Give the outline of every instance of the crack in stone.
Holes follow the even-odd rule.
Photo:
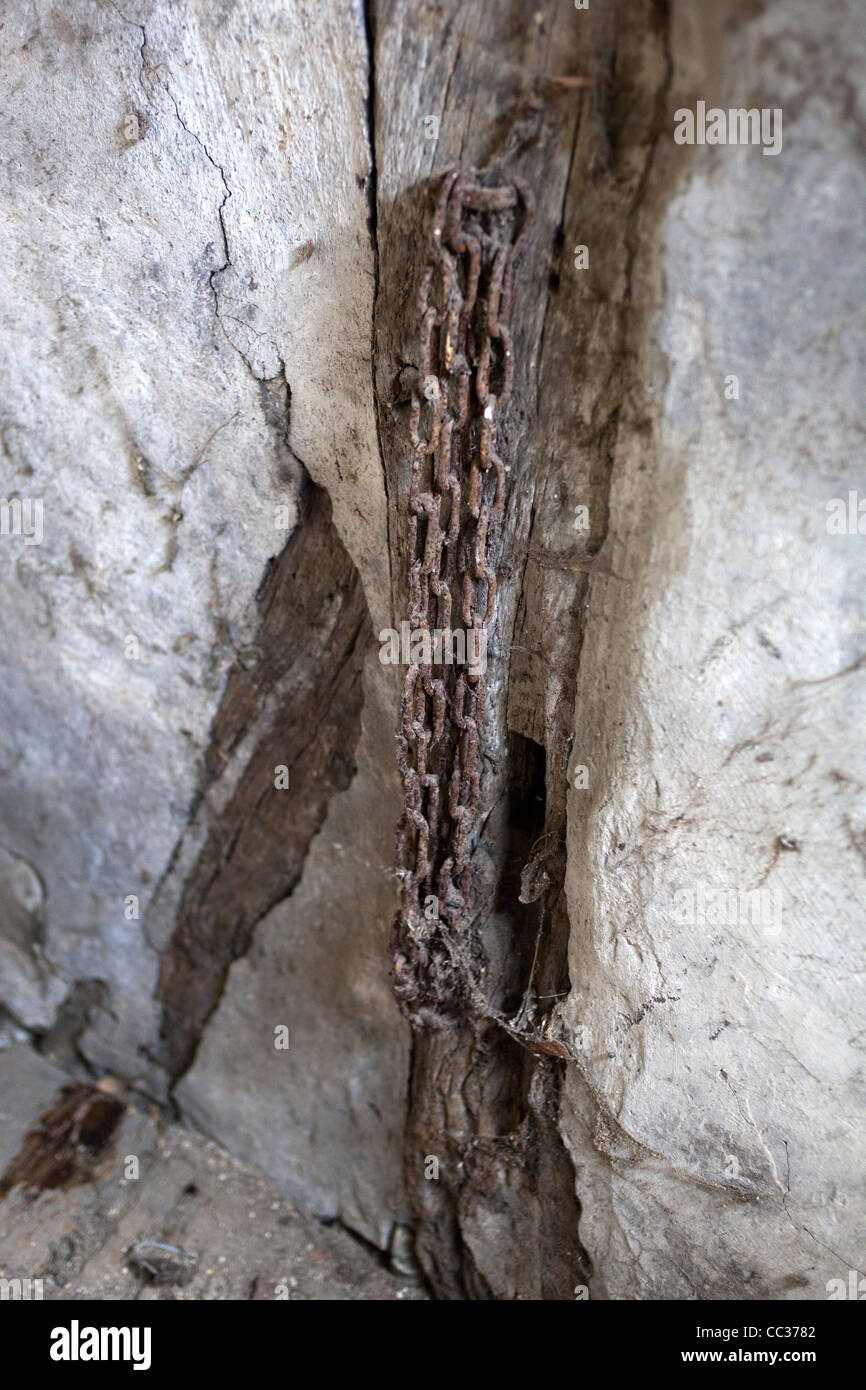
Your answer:
[[[270,345],[280,364],[280,370],[270,377],[261,376],[241,347],[235,342],[226,326],[225,317],[221,309],[217,281],[226,271],[234,266],[231,254],[225,215],[225,209],[233,194],[226,175],[224,166],[212,155],[206,143],[184,120],[177,101],[166,80],[162,80],[160,84],[171,102],[178,122],[186,134],[195,141],[212,167],[219,175],[223,186],[224,194],[217,210],[223,249],[223,263],[210,271],[208,281],[214,304],[214,315],[229,346],[236,351],[255,380],[275,380],[285,376],[285,363],[276,343],[271,340]],[[139,30],[142,36],[140,48],[142,86],[146,89],[151,75],[157,72],[161,64],[149,64],[145,55],[148,43],[145,25],[132,20],[123,14],[114,0],[110,0],[113,9],[125,23]]]
[[[370,345],[373,407],[378,455],[385,496],[386,543],[389,569],[389,588],[393,593],[393,561],[390,537],[391,517],[388,474],[381,431],[381,404],[376,380],[377,360],[376,325],[380,293],[380,258],[378,224],[378,176],[375,109],[376,95],[376,60],[375,56],[376,34],[374,8],[375,0],[364,0],[363,15],[367,54],[368,80],[366,103],[366,119],[370,169],[366,184],[366,193],[368,210],[367,223],[373,260],[373,275],[374,279]]]
[[[347,787],[355,773],[354,751],[360,734],[363,661],[372,634],[359,575],[333,526],[329,496],[307,478],[301,505],[302,517],[279,557],[270,561],[257,596],[260,620],[254,660],[236,661],[229,674],[213,724],[191,823],[204,832],[198,853],[181,887],[171,936],[161,957],[157,995],[161,1004],[164,1063],[173,1086],[191,1068],[206,1026],[219,1006],[234,962],[251,950],[257,926],[299,884],[310,848],[323,823],[332,797]],[[208,792],[226,773],[231,775],[231,793],[219,809]],[[289,770],[290,790],[277,787],[275,772],[282,764]]]

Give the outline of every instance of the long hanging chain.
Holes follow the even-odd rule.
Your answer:
[[[510,320],[515,265],[527,237],[533,214],[531,195],[519,181],[490,186],[471,173],[455,168],[434,179],[429,258],[419,288],[420,349],[419,372],[411,407],[412,470],[408,512],[407,554],[411,644],[396,743],[406,803],[397,834],[396,867],[401,883],[400,907],[390,938],[397,1000],[413,1022],[444,1027],[457,1013],[466,990],[466,931],[471,914],[471,855],[478,826],[483,728],[487,687],[483,670],[449,664],[433,641],[433,628],[448,641],[458,615],[463,625],[466,652],[486,653],[495,618],[497,581],[494,567],[506,498],[506,468],[496,449],[503,411],[511,392],[514,366]]]

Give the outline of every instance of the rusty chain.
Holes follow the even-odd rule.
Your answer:
[[[471,173],[454,167],[433,180],[429,256],[419,287],[420,356],[411,409],[412,468],[408,508],[407,556],[410,622],[412,633],[452,632],[452,617],[459,615],[477,654],[495,623],[497,587],[495,561],[506,497],[506,468],[497,450],[502,414],[512,390],[514,363],[510,321],[515,267],[534,215],[531,196],[522,183],[487,184]],[[429,660],[422,641],[420,657],[410,660],[405,680],[397,745],[406,806],[397,832],[396,867],[401,883],[400,906],[390,939],[397,999],[409,1020],[440,1027],[456,1014],[465,990],[465,933],[471,913],[471,855],[478,826],[483,728],[487,690],[484,674]]]

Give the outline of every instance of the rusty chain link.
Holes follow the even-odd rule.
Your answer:
[[[502,413],[511,393],[514,365],[510,320],[515,266],[534,215],[530,193],[519,181],[490,186],[471,173],[454,167],[432,181],[430,253],[419,287],[420,354],[411,410],[412,469],[408,508],[407,562],[411,632],[452,632],[452,620],[458,613],[477,654],[495,622],[497,579],[494,565],[506,498],[506,468],[497,450]],[[397,832],[396,867],[401,883],[400,907],[390,939],[397,999],[408,1018],[440,1027],[457,1012],[465,985],[459,969],[471,907],[471,854],[478,821],[486,687],[484,674],[428,660],[422,644],[421,657],[410,660],[405,680],[397,745],[406,806]]]

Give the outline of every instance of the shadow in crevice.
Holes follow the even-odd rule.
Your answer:
[[[360,731],[363,665],[372,630],[360,578],[333,525],[330,500],[323,490],[305,477],[298,524],[280,555],[270,562],[256,597],[259,615],[258,639],[233,665],[212,727],[196,818],[208,818],[198,855],[186,877],[171,935],[161,959],[158,984],[163,1062],[174,1085],[192,1064],[205,1026],[219,1004],[231,965],[249,951],[257,923],[296,887],[312,840],[323,823],[332,796],[348,787],[355,770],[354,753]]]

